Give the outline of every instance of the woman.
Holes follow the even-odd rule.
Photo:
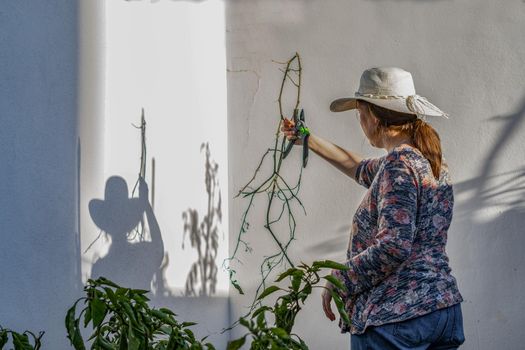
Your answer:
[[[368,189],[354,216],[346,263],[348,270],[331,272],[347,286],[345,291],[337,290],[342,297],[351,321],[349,325],[340,320],[341,332],[351,332],[351,349],[457,349],[464,341],[461,309],[460,304],[463,300],[449,266],[445,248],[448,230],[452,217],[453,193],[446,165],[443,163],[439,135],[423,118],[427,116],[448,116],[424,98],[416,95],[411,74],[399,68],[371,68],[363,73],[356,97],[335,100],[330,107],[334,112],[356,109],[362,130],[372,146],[385,149],[388,155],[374,159],[363,159],[355,153],[343,149],[311,133],[309,140],[310,149]],[[323,309],[327,317],[333,321],[335,316],[331,308],[331,283],[322,294]],[[299,137],[292,121],[286,119],[282,130],[290,140]]]

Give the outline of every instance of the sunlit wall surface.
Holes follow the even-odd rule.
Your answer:
[[[103,274],[108,270],[119,282],[151,288],[155,293],[167,296],[194,295],[226,295],[228,288],[228,278],[221,266],[228,253],[227,228],[228,224],[226,81],[224,5],[223,1],[165,1],[105,1],[104,126],[102,132],[104,181],[96,198],[83,198],[84,219],[92,220],[83,224],[82,243],[84,280],[92,274]],[[146,151],[144,160],[147,188],[141,195],[138,186],[132,195],[140,171],[142,151],[140,129],[142,108],[146,119]],[[142,221],[146,230],[136,232],[131,228]],[[140,200],[146,195],[149,201]]]

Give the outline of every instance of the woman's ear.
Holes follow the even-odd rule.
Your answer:
[[[371,118],[373,125],[377,127],[379,124],[379,120],[372,111],[372,110],[368,104],[368,113]]]

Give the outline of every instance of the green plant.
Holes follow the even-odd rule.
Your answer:
[[[251,313],[250,319],[242,318],[238,322],[248,330],[247,334],[229,343],[228,350],[237,350],[243,346],[250,335],[252,340],[250,350],[279,349],[308,349],[306,343],[296,334],[292,332],[297,315],[314,288],[327,288],[319,283],[323,280],[330,282],[334,288],[329,289],[341,317],[345,322],[350,323],[349,318],[344,309],[344,304],[339,294],[346,289],[341,282],[330,274],[323,276],[319,276],[323,268],[343,270],[347,270],[347,266],[331,261],[316,261],[310,266],[303,263],[280,274],[276,280],[277,284],[287,278],[291,283],[286,289],[273,284],[266,288],[257,299],[261,301],[276,292],[280,291],[285,293],[278,296],[273,306],[263,305]],[[274,319],[273,325],[268,325],[267,314]]]
[[[9,338],[9,334],[11,334],[12,342],[15,350],[37,350],[41,348],[41,339],[45,333],[43,331],[39,332],[38,337],[32,332],[27,330],[22,333],[18,333],[9,329],[4,328],[0,326],[0,350],[3,350],[5,345],[7,345]],[[29,336],[31,336],[33,340],[33,344],[32,345]]]
[[[264,228],[268,233],[277,250],[264,258],[260,265],[261,281],[256,290],[250,312],[258,306],[257,299],[266,286],[266,280],[273,270],[280,266],[286,265],[293,267],[294,265],[287,252],[290,245],[295,238],[297,223],[294,213],[293,203],[296,202],[306,215],[306,211],[298,196],[301,182],[302,170],[301,166],[297,182],[293,184],[286,180],[282,173],[282,168],[287,139],[280,131],[286,113],[291,115],[294,110],[298,109],[300,103],[301,79],[302,68],[299,54],[295,53],[293,57],[286,62],[276,62],[285,66],[282,79],[278,96],[279,118],[276,129],[273,147],[268,148],[262,157],[251,179],[239,192],[236,197],[242,196],[247,199],[248,203],[242,216],[242,220],[236,242],[233,247],[231,256],[224,261],[223,265],[229,272],[231,284],[242,294],[244,293],[239,283],[235,278],[236,271],[232,266],[232,262],[241,262],[239,255],[241,247],[249,253],[252,249],[244,238],[249,229],[249,214],[254,205],[255,198],[260,196],[267,197],[267,201]],[[284,112],[283,104],[285,87],[291,85],[294,92],[295,100],[291,109]],[[262,168],[265,161],[270,154],[272,159],[272,172],[261,182],[257,184],[259,172]],[[278,222],[284,223],[288,229],[287,235],[277,231]]]
[[[195,324],[191,322],[178,322],[175,318],[176,314],[167,308],[151,309],[148,304],[147,291],[122,287],[105,278],[101,277],[96,280],[89,280],[84,288],[87,296],[78,299],[68,311],[65,320],[68,337],[76,350],[86,350],[80,327],[81,321],[85,329],[90,324],[94,332],[87,341],[91,341],[91,349],[99,350],[163,350],[186,349],[198,350],[203,349],[215,349],[211,343],[203,344],[204,339],[198,341],[189,327]],[[85,307],[77,314],[77,304],[83,300]]]

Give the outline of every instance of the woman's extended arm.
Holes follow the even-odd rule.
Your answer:
[[[353,179],[355,179],[357,168],[362,159],[362,157],[355,153],[344,149],[339,146],[334,144],[329,141],[325,140],[318,136],[311,134],[308,143],[311,150],[326,160],[338,169]]]
[[[310,135],[308,143],[311,150],[326,160],[331,164],[344,173],[354,179],[355,179],[356,171],[357,167],[362,159],[362,157],[352,152],[346,150],[320,137],[310,133]],[[295,136],[293,130],[293,121],[287,120],[286,118],[280,131],[283,131],[289,140],[292,140]],[[302,144],[299,140],[295,144]]]
[[[159,254],[156,258],[160,258],[159,267],[163,257],[164,251],[164,246],[160,228],[152,208],[149,199],[149,191],[148,186],[145,180],[141,177],[139,180],[139,196],[143,201],[144,205],[144,209],[148,223],[151,239],[151,243],[149,243],[155,247],[155,252],[162,255],[161,259]]]

